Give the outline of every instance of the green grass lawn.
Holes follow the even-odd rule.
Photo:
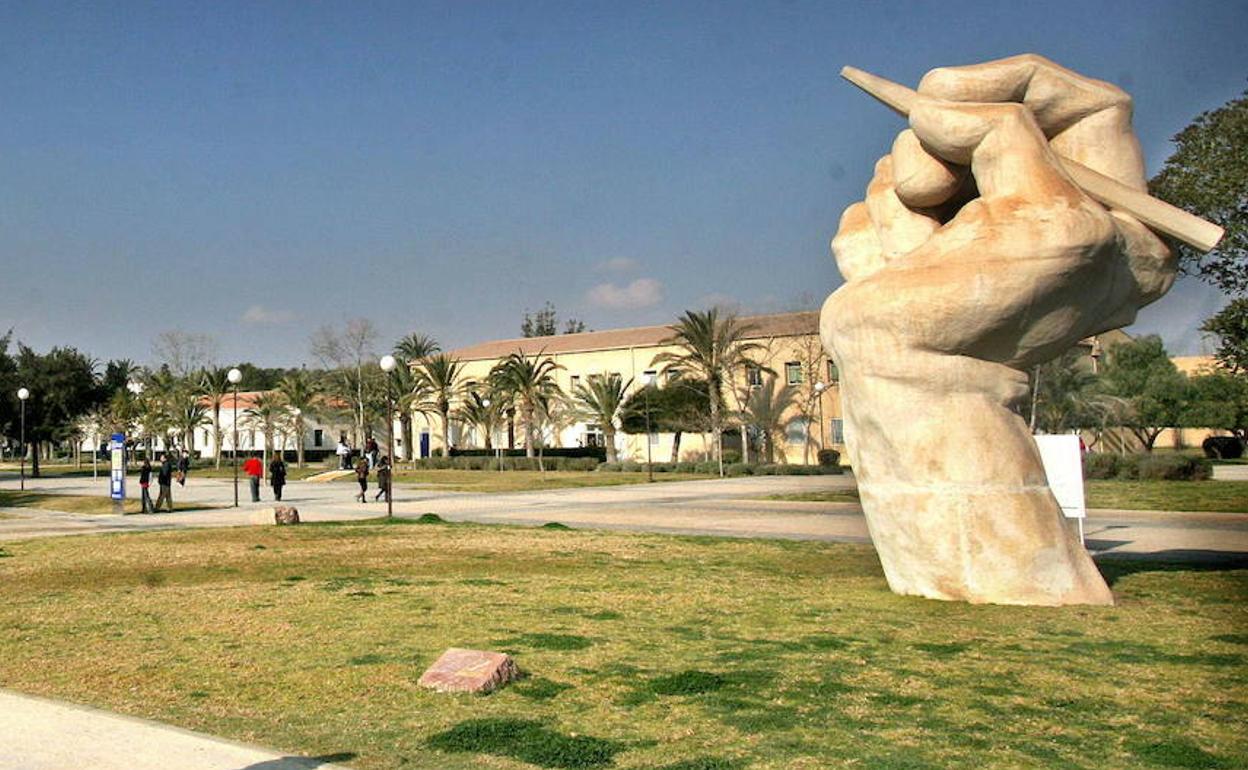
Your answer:
[[[1238,481],[1143,481],[1092,480],[1085,482],[1086,505],[1090,508],[1138,510],[1168,510],[1172,511],[1248,513],[1248,482]],[[812,502],[858,502],[857,490],[847,489],[770,496],[766,499]]]
[[[46,510],[95,515],[114,513],[113,502],[107,495],[90,495],[62,494],[30,491],[0,490],[0,507],[34,508]],[[221,506],[200,503],[190,504],[178,501],[175,490],[174,512],[217,508]],[[141,499],[133,496],[127,498],[124,503],[124,513],[137,514],[141,512]],[[153,494],[153,502],[157,495]],[[137,488],[133,494],[138,494]]]
[[[873,768],[1106,768],[1243,767],[1248,759],[1242,727],[1248,716],[1248,571],[1186,571],[1124,560],[1105,565],[1120,604],[1105,608],[1015,608],[944,603],[896,596],[888,591],[869,546],[700,538],[477,526],[355,524],[72,537],[4,544],[0,564],[0,683],[18,691],[71,700],[310,755],[331,756],[361,768],[640,768],[674,770]],[[508,650],[528,677],[488,697],[434,694],[415,686],[420,673],[450,645]]]

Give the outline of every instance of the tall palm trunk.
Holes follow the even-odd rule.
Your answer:
[[[671,458],[670,462],[675,463],[679,461],[679,452],[682,434],[681,430],[675,430],[673,434],[673,441]],[[650,439],[647,435],[647,441]]]
[[[442,420],[442,434],[443,456],[450,458],[449,425],[449,414],[450,410],[448,402],[443,402],[439,404],[439,409]]]
[[[709,397],[712,428],[712,435],[715,455],[718,462],[720,476],[724,476],[722,450],[722,428],[719,417],[720,408],[718,388],[711,384],[709,388]]]
[[[213,405],[214,446],[215,458],[215,468],[220,469],[222,464],[223,446],[223,432],[221,428],[220,417],[220,401],[215,401]]]
[[[526,403],[523,407],[523,417],[525,434],[526,454],[526,458],[533,458],[535,441],[534,432],[534,422],[535,408],[533,404]]]
[[[609,424],[604,425],[604,439],[606,446],[606,456],[607,462],[616,463],[618,459],[615,442],[616,432],[613,425]],[[649,440],[648,434],[645,440]]]
[[[297,463],[298,468],[305,468],[305,456],[304,437],[306,429],[302,416],[299,416],[296,420],[296,430],[297,434],[295,439],[296,443]]]

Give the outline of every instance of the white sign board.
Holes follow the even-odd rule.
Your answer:
[[[1086,518],[1081,446],[1078,435],[1068,434],[1066,435],[1036,435],[1034,438],[1039,449],[1044,469],[1051,489],[1066,518]]]

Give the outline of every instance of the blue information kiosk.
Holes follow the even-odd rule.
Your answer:
[[[110,496],[113,501],[115,512],[124,513],[126,458],[125,437],[123,433],[115,433],[111,435],[109,446],[111,463],[110,478]]]

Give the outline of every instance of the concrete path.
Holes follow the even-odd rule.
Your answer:
[[[313,758],[291,756],[165,725],[84,707],[0,690],[0,770],[307,770],[313,768],[332,770],[343,767],[331,763],[335,760],[350,760],[350,755]]]
[[[553,521],[580,528],[723,536],[870,542],[860,507],[852,503],[805,503],[763,499],[769,495],[851,488],[852,476],[786,476],[688,481],[499,494],[458,493],[401,485],[396,490],[395,515],[412,517],[431,511],[449,520],[534,526]],[[1092,510],[1085,525],[1089,548],[1098,554],[1148,556],[1153,558],[1226,562],[1248,560],[1248,515],[1234,514]],[[259,511],[273,504],[265,488],[266,502],[250,504],[244,487],[242,507],[159,515],[89,516],[22,509],[5,511],[21,518],[0,519],[0,541],[59,535],[194,527],[247,526]],[[354,484],[294,482],[286,487],[285,501],[299,508],[301,517],[310,521],[359,519],[384,515],[385,503],[354,503]],[[220,505],[232,505],[233,489],[231,481],[193,478],[187,487],[173,489],[178,500]],[[39,479],[28,488],[79,494],[106,494],[106,481],[87,478]],[[0,478],[0,488],[16,488],[17,479]]]
[[[1248,481],[1248,464],[1234,464],[1232,465],[1217,465],[1213,466],[1213,479],[1219,481]]]

